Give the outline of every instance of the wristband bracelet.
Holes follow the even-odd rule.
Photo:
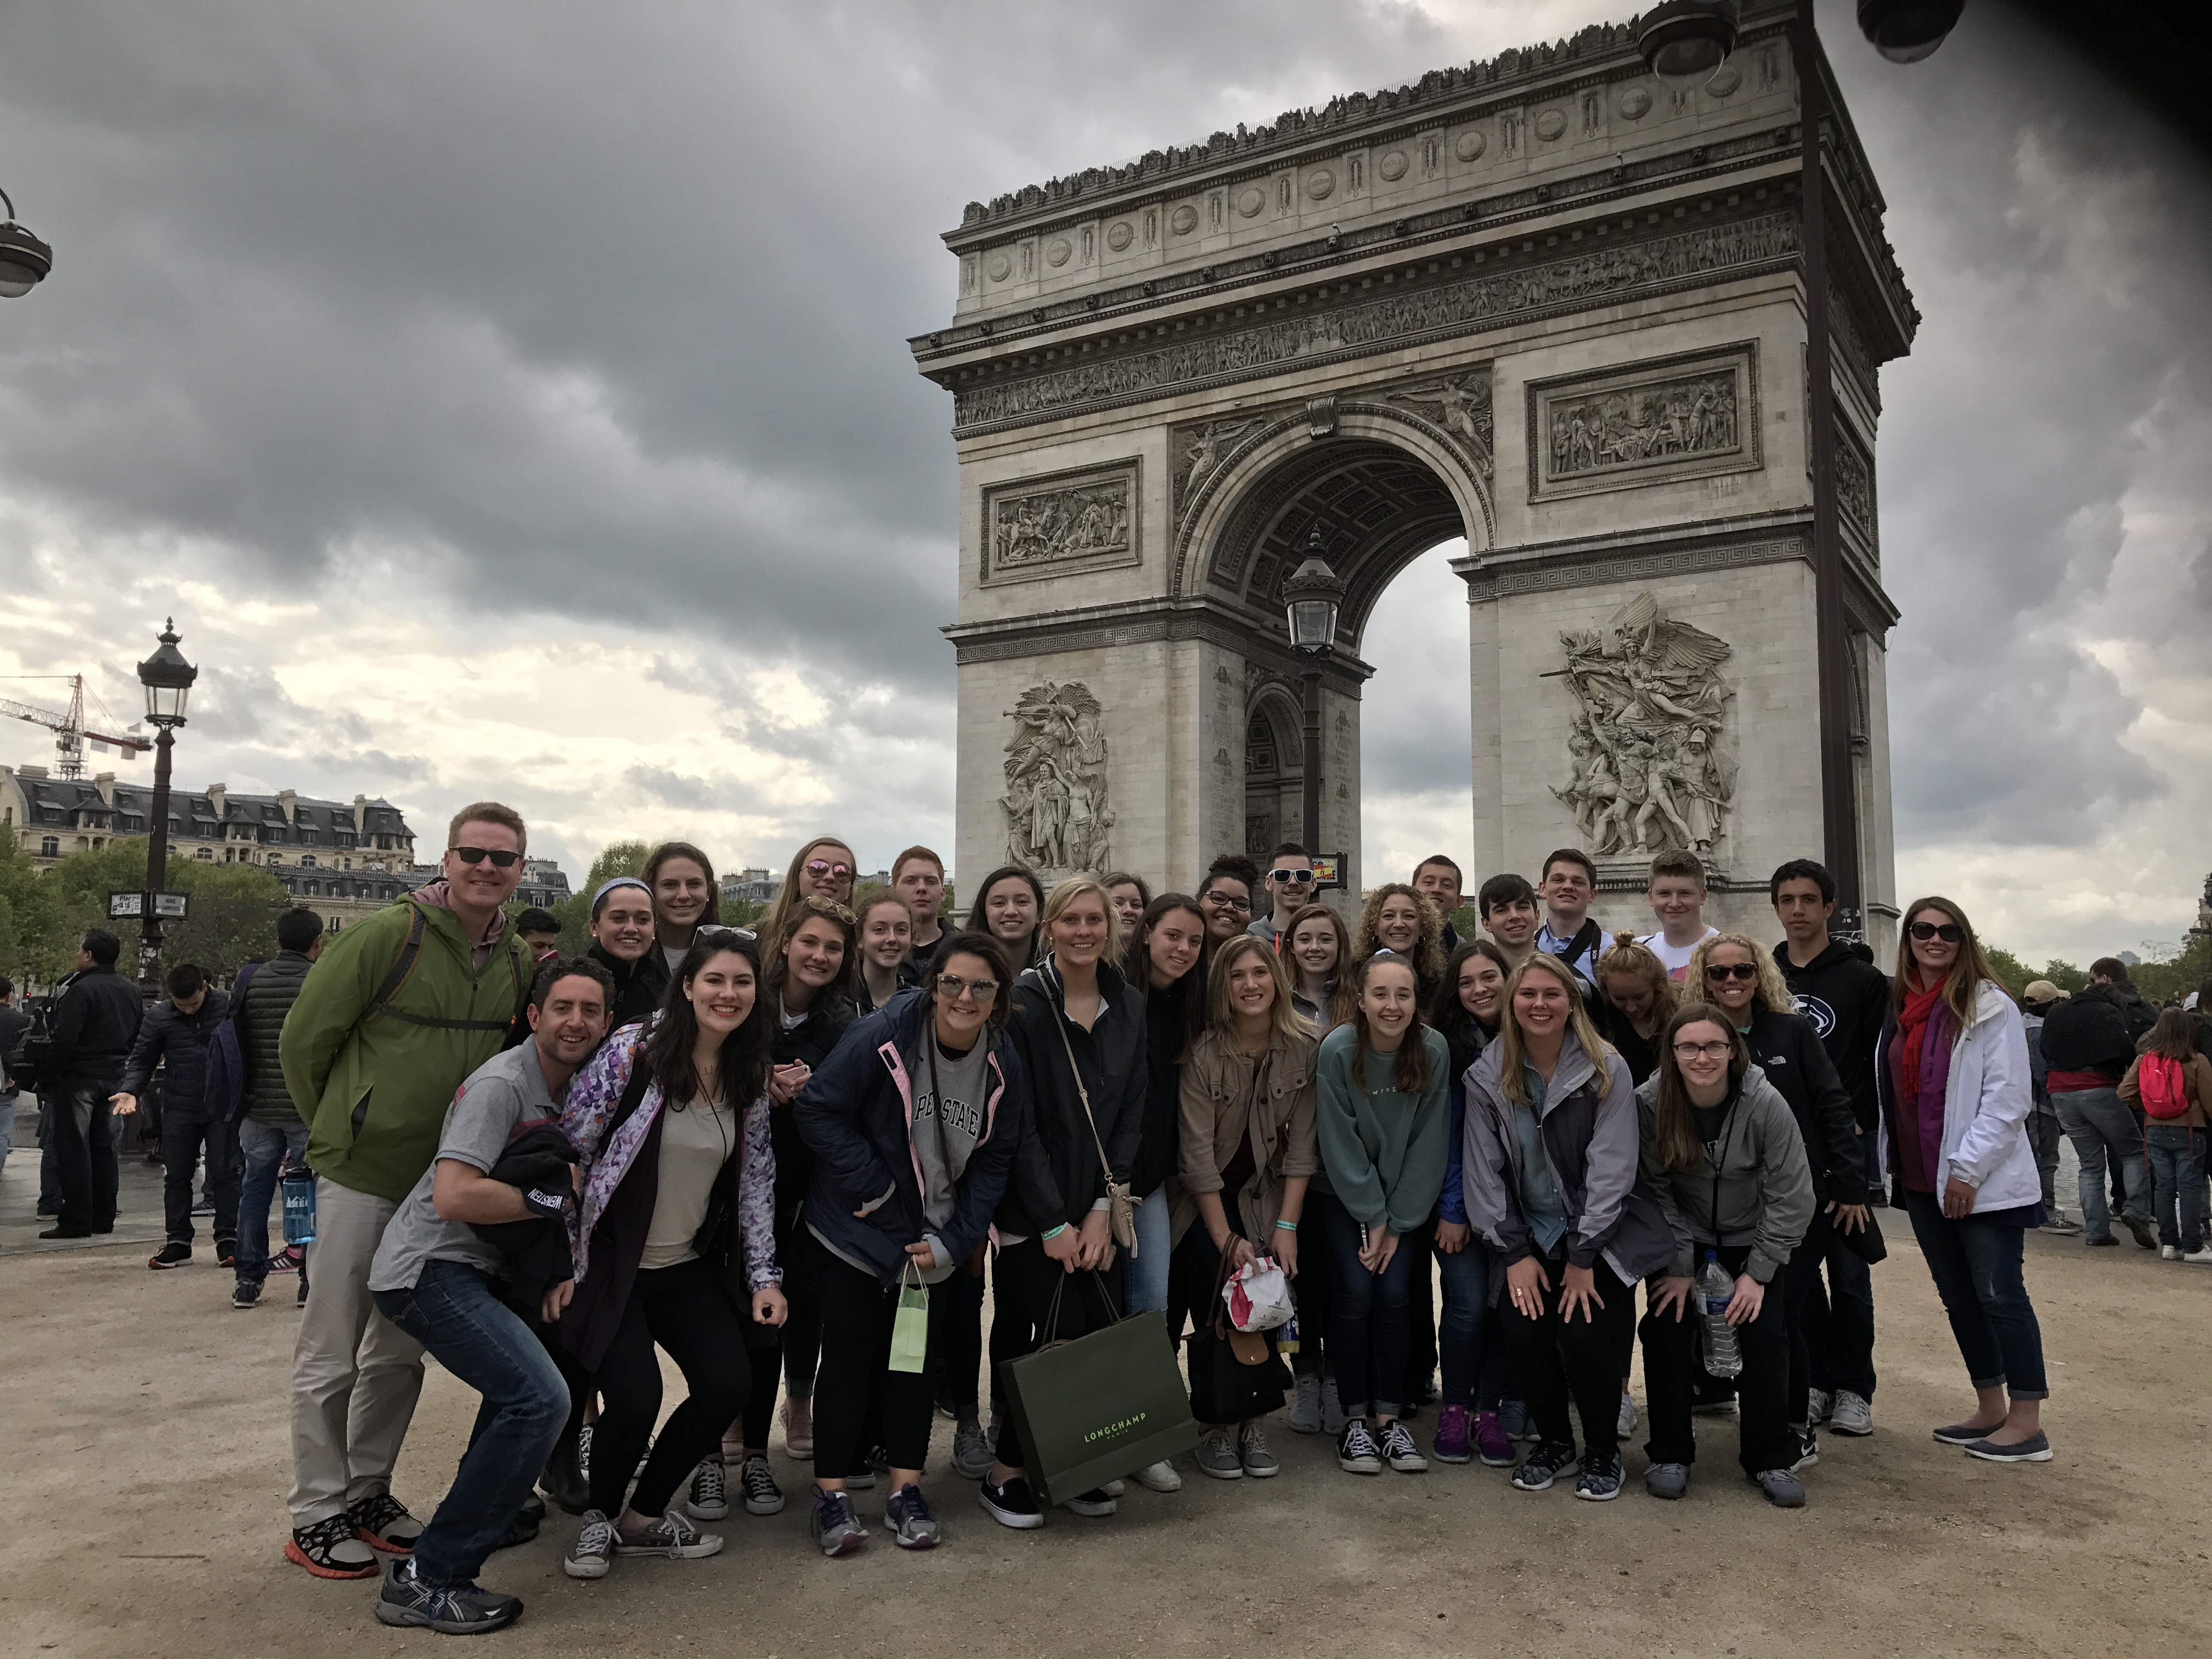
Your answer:
[[[1067,1230],[1067,1224],[1064,1223],[1057,1225],[1040,1236],[1040,1243],[1048,1243]]]
[[[1297,1231],[1297,1222],[1277,1218],[1273,1224],[1276,1229],[1291,1232],[1294,1234]]]

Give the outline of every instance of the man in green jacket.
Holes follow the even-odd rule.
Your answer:
[[[289,1499],[294,1529],[286,1556],[319,1577],[365,1578],[379,1573],[377,1551],[405,1553],[422,1528],[388,1488],[423,1377],[422,1347],[377,1313],[368,1286],[369,1266],[386,1223],[434,1158],[445,1114],[462,1081],[502,1048],[527,1001],[532,964],[529,951],[501,909],[521,877],[526,826],[513,809],[487,801],[465,807],[452,821],[440,879],[331,939],[286,1017],[278,1048],[286,1085],[308,1125],[307,1161],[317,1175],[315,1238],[306,1252],[309,1287],[294,1358],[292,1431],[296,1478]]]

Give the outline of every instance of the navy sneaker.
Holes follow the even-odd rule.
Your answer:
[[[524,1604],[516,1596],[488,1591],[473,1583],[451,1588],[435,1588],[419,1583],[411,1558],[394,1562],[373,1609],[377,1619],[387,1626],[422,1627],[439,1633],[464,1635],[493,1632],[512,1625],[520,1614]]]
[[[854,1514],[849,1496],[845,1492],[832,1492],[816,1487],[809,1522],[809,1534],[825,1557],[836,1558],[860,1548],[866,1540],[866,1532]]]
[[[884,1516],[884,1528],[892,1534],[899,1547],[915,1550],[934,1548],[941,1540],[940,1530],[918,1485],[908,1483],[890,1497]]]

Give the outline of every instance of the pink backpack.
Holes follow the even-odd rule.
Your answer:
[[[2142,1054],[2137,1064],[2137,1082],[2140,1102],[2146,1115],[2150,1120],[2169,1121],[2184,1117],[2188,1109],[2184,1071],[2182,1064],[2158,1053]]]

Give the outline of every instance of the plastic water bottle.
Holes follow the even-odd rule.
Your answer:
[[[1715,1377],[1733,1377],[1741,1373],[1742,1363],[1735,1329],[1726,1321],[1725,1311],[1735,1293],[1735,1279],[1718,1263],[1717,1250],[1706,1249],[1696,1287],[1703,1322],[1705,1371]]]
[[[299,1170],[286,1173],[282,1180],[283,1239],[288,1247],[313,1244],[316,1237],[316,1178],[311,1170]]]

